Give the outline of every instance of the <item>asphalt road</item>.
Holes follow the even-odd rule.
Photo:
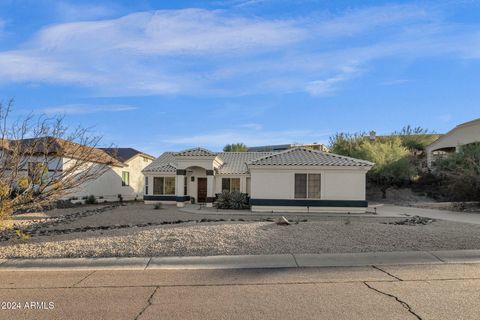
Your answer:
[[[443,264],[439,265],[415,265],[366,267],[253,269],[229,270],[130,270],[64,271],[0,271],[0,319],[214,319],[382,319],[450,319],[480,319],[480,264]]]

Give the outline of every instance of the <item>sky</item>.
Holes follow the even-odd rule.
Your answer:
[[[102,144],[136,148],[156,156],[167,150],[175,151],[200,146],[219,151],[227,143],[243,142],[249,146],[290,143],[328,143],[329,137],[338,132],[375,131],[379,134],[388,134],[406,125],[419,126],[442,134],[458,124],[480,117],[480,1],[351,1],[303,0],[147,1],[91,1],[1,0],[0,5],[0,100],[15,99],[14,112],[19,116],[29,114],[63,115],[68,126],[90,127],[93,134],[102,135]]]

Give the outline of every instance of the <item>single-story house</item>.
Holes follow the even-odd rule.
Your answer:
[[[450,154],[460,150],[461,146],[473,143],[480,142],[480,118],[478,119],[460,124],[444,135],[426,147],[427,157],[427,164],[430,169],[434,160],[446,157]]]
[[[178,207],[183,207],[185,203],[193,199],[210,207],[214,201],[216,194],[226,191],[240,191],[249,195],[252,212],[317,212],[321,211],[356,212],[365,212],[368,205],[365,197],[366,181],[366,174],[374,164],[370,162],[305,148],[295,148],[280,152],[214,152],[201,148],[194,148],[178,152],[165,152],[144,169],[145,181],[144,199],[146,203],[176,203]]]
[[[49,177],[62,177],[62,173],[68,172],[69,168],[73,168],[77,160],[94,172],[96,167],[101,175],[93,179],[86,181],[75,188],[70,190],[61,198],[65,200],[69,199],[75,202],[82,202],[87,197],[91,195],[95,196],[99,202],[108,201],[118,201],[120,197],[125,200],[143,199],[144,177],[141,171],[156,158],[147,154],[131,148],[94,148],[55,137],[44,137],[15,140],[3,140],[0,149],[0,154],[8,151],[11,155],[14,151],[23,156],[22,164],[18,174],[25,176],[31,176],[33,169],[41,166],[45,168]]]

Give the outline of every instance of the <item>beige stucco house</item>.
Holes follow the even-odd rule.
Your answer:
[[[69,196],[74,196],[80,198],[90,195],[93,195],[105,201],[118,201],[120,195],[122,199],[127,201],[136,199],[143,200],[144,182],[144,178],[142,170],[156,159],[150,155],[132,148],[99,148],[116,160],[116,165],[112,165],[104,174],[94,180],[86,183],[77,191]]]
[[[176,203],[180,208],[193,199],[212,207],[216,194],[225,191],[240,191],[249,195],[252,211],[259,212],[317,212],[321,211],[364,212],[368,205],[365,198],[366,174],[374,164],[370,162],[304,148],[295,148],[280,152],[213,152],[200,147],[179,152],[165,152],[142,171],[145,176],[145,184],[144,201],[149,202]]]
[[[454,152],[458,152],[461,146],[477,142],[480,142],[480,119],[476,119],[459,125],[426,147],[428,168],[431,168],[433,162],[437,159],[445,157]]]

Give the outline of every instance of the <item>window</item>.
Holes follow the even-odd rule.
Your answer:
[[[174,195],[175,193],[175,177],[154,177],[153,180],[153,194],[160,195]]]
[[[321,199],[321,174],[295,174],[295,189],[294,193],[295,198]]]
[[[145,194],[148,195],[148,177],[145,177]]]
[[[127,171],[122,171],[122,186],[129,186],[129,172]]]
[[[238,191],[239,193],[240,189],[240,178],[222,178],[222,192],[225,191],[229,192]]]
[[[171,195],[175,194],[175,177],[166,177],[164,181],[165,181],[165,183],[164,194]]]
[[[307,174],[295,174],[295,198],[307,198]]]
[[[251,193],[251,179],[252,178],[248,177],[246,179],[246,193],[250,195]]]

